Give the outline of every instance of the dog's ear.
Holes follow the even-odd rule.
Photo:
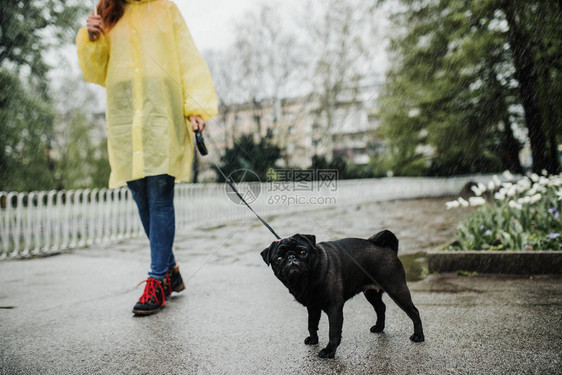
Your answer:
[[[313,248],[317,247],[316,246],[316,239],[315,235],[307,234],[296,234],[294,236],[297,241],[303,241],[309,245]]]
[[[270,264],[270,254],[274,247],[278,245],[279,239],[278,241],[274,241],[270,246],[262,251],[261,254],[262,257],[267,266],[271,265]]]
[[[272,245],[262,251],[261,254],[262,257],[267,266],[271,265],[270,264],[269,256],[271,248],[274,245]]]

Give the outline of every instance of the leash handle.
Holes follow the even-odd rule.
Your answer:
[[[200,130],[198,129],[197,129],[193,132],[195,133],[196,145],[201,155],[204,156],[208,154],[208,151],[206,147],[204,142],[204,138]]]
[[[257,214],[245,200],[238,191],[235,186],[233,182],[230,178],[226,178],[226,182],[236,194],[243,203],[249,208],[266,227],[277,239],[278,240],[282,239],[281,238],[266,221]]]

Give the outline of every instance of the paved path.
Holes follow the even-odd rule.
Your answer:
[[[387,333],[378,335],[368,332],[375,319],[373,310],[361,295],[346,303],[343,339],[334,361],[316,358],[320,346],[308,347],[302,343],[306,335],[306,310],[293,299],[262,261],[258,253],[272,241],[271,235],[254,219],[217,228],[195,229],[190,233],[178,233],[175,252],[184,277],[189,280],[187,290],[169,300],[164,310],[152,317],[134,318],[129,311],[143,290],[134,286],[143,278],[148,257],[147,240],[141,239],[44,258],[0,263],[0,306],[17,306],[12,309],[0,309],[0,374],[358,374],[362,373],[401,374],[558,374],[562,373],[562,278],[553,276],[525,277],[461,277],[454,275],[431,276],[421,281],[410,283],[414,301],[421,312],[427,341],[417,345],[407,340],[413,329],[407,316],[387,297]],[[359,208],[327,209],[289,217],[277,217],[270,221],[282,236],[296,232],[315,233],[320,240],[346,236],[366,237],[385,227],[395,231],[400,239],[401,253],[411,253],[432,248],[450,240],[460,211],[444,211],[444,200],[416,200],[376,203]],[[327,343],[327,318],[323,316],[320,325],[320,345]]]

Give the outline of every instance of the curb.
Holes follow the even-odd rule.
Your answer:
[[[460,270],[472,272],[500,274],[562,274],[562,251],[430,251],[427,254],[429,272],[455,272]]]

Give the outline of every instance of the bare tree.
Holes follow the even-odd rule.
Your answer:
[[[284,148],[288,129],[283,126],[283,100],[297,95],[305,90],[299,90],[303,75],[308,69],[303,51],[304,47],[294,32],[294,27],[287,27],[288,21],[284,19],[278,10],[276,4],[263,3],[254,11],[246,13],[235,25],[235,40],[233,46],[226,52],[229,74],[219,79],[230,80],[236,87],[234,96],[231,103],[240,102],[250,103],[256,128],[255,138],[263,138],[269,130],[275,133],[274,140],[280,147]],[[224,110],[228,110],[228,104],[221,102]]]
[[[300,97],[300,109],[290,115],[296,124],[305,116],[310,116],[310,105],[314,103],[317,127],[313,129],[313,136],[322,141],[321,145],[325,154],[331,154],[331,136],[342,124],[342,118],[356,109],[366,91],[365,87],[373,84],[375,73],[383,74],[382,69],[375,69],[377,52],[381,52],[384,47],[377,39],[380,9],[359,0],[331,0],[324,2],[317,0],[310,0],[300,9],[284,19],[277,3],[262,4],[256,10],[246,13],[235,25],[234,44],[216,61],[222,67],[212,68],[223,115],[228,112],[232,104],[244,102],[251,105],[256,138],[264,137],[269,129],[274,130],[274,142],[284,150],[283,157],[288,165],[289,158],[285,149],[289,141],[289,121],[283,112],[286,99]],[[343,114],[336,115],[336,108],[346,108]],[[271,110],[271,118],[265,118],[266,109]],[[228,133],[234,135],[233,129]]]
[[[250,96],[246,99],[259,101],[270,99],[275,101],[281,98],[291,96],[295,81],[299,79],[299,75],[302,71],[301,67],[305,60],[302,54],[302,47],[296,35],[290,28],[286,26],[286,22],[275,8],[275,4],[264,3],[254,12],[248,12],[236,26],[236,32],[234,50],[238,57],[237,62],[242,73],[240,84]]]
[[[231,49],[224,51],[206,51],[204,54],[212,74],[219,104],[219,115],[213,120],[214,124],[220,128],[210,133],[211,136],[219,137],[222,144],[226,147],[231,146],[236,135],[236,131],[235,127],[228,127],[228,118],[234,105],[240,102],[244,95],[242,87],[239,85],[240,79],[240,72],[232,62],[236,58]]]
[[[316,125],[313,129],[313,144],[317,145],[314,152],[331,156],[332,135],[338,131],[347,117],[352,115],[361,106],[366,94],[370,96],[369,87],[373,92],[378,75],[383,71],[375,66],[377,52],[382,52],[383,48],[378,28],[380,21],[385,19],[381,15],[381,9],[368,2],[357,0],[330,0],[324,2],[309,0],[308,5],[311,17],[307,17],[302,24],[308,37],[312,60],[310,75],[312,86],[312,93],[316,98]]]

